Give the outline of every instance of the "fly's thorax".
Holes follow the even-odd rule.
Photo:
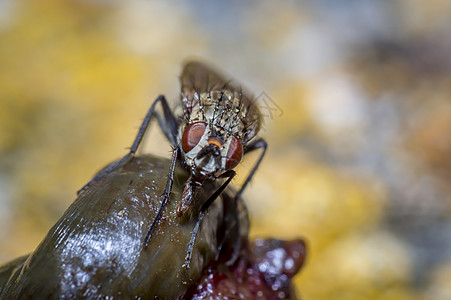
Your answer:
[[[182,94],[182,99],[184,110],[183,114],[186,123],[203,122],[214,125],[221,130],[232,134],[238,138],[241,142],[245,144],[256,135],[261,125],[261,115],[255,104],[236,90],[226,88],[199,93],[195,92]]]

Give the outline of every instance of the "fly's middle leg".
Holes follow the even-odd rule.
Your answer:
[[[171,143],[176,140],[177,128],[177,120],[170,109],[166,99],[163,95],[160,95],[154,102],[147,112],[145,117],[142,122],[136,137],[128,153],[118,160],[108,166],[99,173],[79,190],[78,190],[77,194],[79,194],[85,190],[90,186],[96,181],[112,171],[117,167],[134,156],[147,130],[152,117],[155,112],[156,104],[161,103],[164,112],[165,120],[169,129],[168,131],[173,137],[169,139]]]

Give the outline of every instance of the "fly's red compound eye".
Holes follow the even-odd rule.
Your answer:
[[[203,122],[197,122],[191,124],[186,127],[182,136],[182,140],[181,143],[183,151],[186,153],[192,150],[199,142],[201,138],[205,131],[207,125]]]
[[[232,136],[232,140],[230,144],[228,152],[226,158],[226,169],[230,170],[237,166],[241,159],[243,154],[243,148],[242,144],[240,140],[234,136]]]

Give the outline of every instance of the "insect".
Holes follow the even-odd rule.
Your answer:
[[[208,208],[229,184],[236,174],[233,169],[238,165],[244,155],[258,149],[262,149],[261,153],[244,182],[234,197],[234,202],[238,200],[254,175],[264,156],[268,145],[264,139],[256,137],[262,125],[262,116],[253,98],[244,92],[241,87],[230,80],[226,80],[214,70],[199,62],[192,61],[186,64],[181,74],[181,102],[178,108],[179,112],[172,112],[165,97],[161,94],[152,104],[143,121],[129,152],[123,157],[103,170],[81,189],[79,193],[86,189],[90,184],[113,170],[122,163],[134,157],[152,119],[156,118],[160,127],[173,148],[172,157],[167,183],[161,198],[161,204],[157,214],[143,242],[144,246],[148,245],[153,231],[157,225],[170,195],[173,182],[176,163],[180,162],[190,175],[186,183],[176,210],[178,216],[184,215],[196,199],[196,195],[202,187],[205,181],[213,181],[219,179],[225,179],[224,183],[202,204],[187,249],[184,267],[189,268],[192,250],[200,224]],[[155,109],[159,103],[163,109],[162,115]]]

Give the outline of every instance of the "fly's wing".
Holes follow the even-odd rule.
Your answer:
[[[182,93],[188,97],[186,98],[193,98],[193,94],[197,92],[199,95],[203,92],[209,92],[213,90],[220,90],[229,83],[220,75],[204,64],[196,61],[192,61],[187,63],[184,67],[181,78],[182,88]]]
[[[229,94],[233,95],[233,101],[239,103],[239,108],[237,112],[244,126],[242,142],[245,144],[257,134],[261,127],[262,120],[262,116],[259,110],[257,100],[232,79],[226,79],[216,71],[201,62],[195,61],[190,61],[185,65],[181,75],[182,95],[184,108],[186,109],[185,113],[189,115],[193,107],[197,105],[199,101],[203,101],[203,98],[210,97],[216,93]]]

